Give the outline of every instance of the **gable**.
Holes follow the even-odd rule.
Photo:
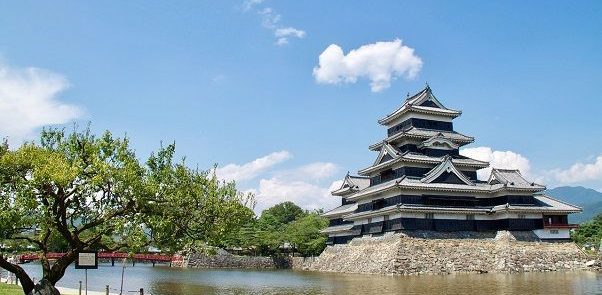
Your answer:
[[[475,185],[471,180],[454,166],[452,162],[452,158],[450,156],[446,156],[444,161],[427,173],[421,180],[421,182],[426,183],[451,183],[456,184]],[[453,176],[449,174],[455,175]]]
[[[425,147],[433,149],[454,150],[459,148],[459,145],[447,138],[441,133],[438,134],[422,142],[423,143],[419,146],[421,147]]]
[[[395,148],[388,143],[384,142],[381,148],[378,156],[373,165],[377,165],[393,159],[396,159],[400,157],[400,152]]]
[[[385,153],[381,159],[378,164],[383,163],[392,159],[393,159],[393,157],[387,153],[386,154]]]
[[[449,172],[444,172],[430,183],[439,183],[458,184],[465,184],[465,182],[460,179],[456,174]]]
[[[419,106],[423,106],[437,108],[441,108],[438,105],[431,100],[430,99],[425,101]]]

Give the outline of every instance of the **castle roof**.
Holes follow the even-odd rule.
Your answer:
[[[355,220],[375,216],[379,216],[385,213],[400,212],[435,213],[482,214],[486,215],[506,212],[523,213],[544,213],[563,214],[578,213],[583,209],[544,195],[536,195],[534,197],[537,203],[533,205],[519,205],[507,204],[492,206],[470,207],[450,207],[406,204],[399,204],[385,207],[378,210],[359,212],[342,216],[346,220]]]
[[[446,173],[454,174],[457,179],[467,185],[474,186],[475,184],[463,173],[456,168],[452,161],[452,156],[446,155],[441,163],[435,167],[427,173],[425,175],[421,180],[421,182],[426,183],[431,183],[441,176]]]
[[[352,224],[343,224],[345,225],[331,226],[320,230],[320,233],[328,234],[337,233],[348,231],[352,229],[354,225]]]
[[[408,151],[401,154],[398,154],[386,161],[382,162],[377,162],[382,159],[381,154],[375,162],[376,164],[358,171],[358,174],[363,175],[367,175],[374,172],[386,169],[396,163],[405,162],[410,163],[433,164],[438,164],[445,160],[445,156],[436,157]],[[461,167],[485,168],[489,166],[488,162],[481,161],[474,159],[473,158],[461,158],[451,158],[454,165]]]
[[[359,191],[366,188],[371,184],[369,178],[357,176],[353,176],[347,173],[340,188],[331,192],[332,195],[338,196],[342,196],[347,195],[351,193]]]
[[[523,177],[518,169],[505,169],[493,168],[487,183],[492,184],[499,184],[497,183],[515,186],[529,186],[535,183],[528,181]]]
[[[431,182],[437,177],[433,177],[438,173],[440,175],[448,169],[450,163],[448,163],[432,169],[429,173],[430,177],[418,178],[405,176],[375,185],[366,188],[348,196],[348,200],[356,200],[386,192],[392,189],[398,188],[423,192],[429,191],[448,192],[477,193],[484,195],[494,195],[501,192],[514,193],[532,193],[546,190],[545,186],[534,183],[529,183],[528,181],[520,182],[497,183],[479,182],[466,182],[461,184],[455,183],[445,183]],[[451,167],[449,171],[455,171]],[[457,172],[452,172],[458,176]]]
[[[323,217],[335,217],[352,212],[356,210],[358,205],[355,203],[351,203],[353,204],[342,205],[322,214]]]
[[[412,96],[407,98],[403,105],[393,112],[382,118],[377,122],[383,125],[389,124],[394,120],[398,118],[405,113],[411,111],[419,113],[424,113],[445,116],[454,118],[460,116],[461,111],[449,109],[439,102],[432,92],[431,88],[427,85],[423,90]]]
[[[457,144],[463,145],[474,142],[474,138],[454,131],[447,131],[435,130],[412,127],[408,128],[408,129],[392,135],[390,136],[384,141],[371,145],[369,149],[374,151],[379,150],[383,143],[383,142],[387,142],[391,143],[397,140],[405,137],[410,138],[414,138],[422,140],[427,140],[435,136],[443,137]]]

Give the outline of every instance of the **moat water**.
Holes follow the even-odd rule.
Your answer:
[[[214,270],[173,268],[158,265],[154,267],[148,264],[137,264],[133,268],[130,263],[125,270],[124,294],[137,294],[132,292],[144,288],[145,294],[160,295],[227,294],[281,294],[285,295],[308,294],[373,294],[377,295],[398,294],[602,294],[602,274],[587,271],[511,274],[469,274],[413,276],[407,277],[372,275],[343,274],[281,270]],[[118,266],[113,267],[109,264],[102,264],[99,269],[88,271],[88,290],[103,291],[108,284],[112,293],[119,293],[122,267]],[[84,271],[70,267],[65,276],[58,285],[69,288],[77,288],[80,281],[84,281]],[[39,264],[27,264],[23,266],[29,274],[37,278],[41,277],[41,270]]]

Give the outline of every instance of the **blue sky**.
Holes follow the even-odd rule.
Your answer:
[[[537,1],[389,1],[358,3],[347,1],[194,1],[173,3],[143,1],[86,3],[73,1],[34,2],[32,1],[3,2],[0,12],[0,136],[8,136],[13,146],[36,135],[41,126],[91,122],[97,132],[107,129],[118,135],[128,134],[140,157],[144,158],[162,142],[176,141],[178,151],[193,165],[210,168],[215,162],[228,169],[219,171],[224,178],[238,180],[242,189],[257,193],[259,209],[282,200],[294,200],[307,208],[330,207],[338,200],[326,197],[329,187],[346,173],[368,166],[377,156],[366,147],[384,137],[386,131],[375,121],[401,104],[407,92],[417,92],[428,81],[438,98],[447,106],[464,111],[454,124],[457,131],[477,137],[466,153],[525,170],[524,174],[550,185],[582,185],[602,189],[602,98],[602,3],[598,1],[561,2]],[[322,53],[333,44],[340,48],[349,67],[342,69],[331,63],[326,70],[339,81],[322,79],[313,74]],[[376,42],[395,54],[397,49],[414,50],[397,68],[386,65],[370,75],[369,69],[382,54]],[[373,91],[370,78],[382,73],[391,75],[390,84]],[[347,55],[351,49],[366,55]]]

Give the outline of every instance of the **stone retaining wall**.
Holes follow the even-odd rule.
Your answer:
[[[354,273],[400,274],[406,275],[421,274],[445,274],[463,272],[485,273],[490,272],[517,272],[571,270],[583,268],[587,258],[574,243],[552,243],[533,241],[533,235],[527,232],[513,233],[505,231],[494,233],[440,233],[420,231],[393,233],[377,237],[366,237],[356,238],[347,244],[328,246],[319,257],[311,261],[300,261],[291,265],[297,269],[320,271]]]
[[[232,268],[255,269],[267,269],[290,268],[290,260],[286,257],[239,256],[221,253],[216,255],[192,254],[188,254],[186,267],[209,268]]]

